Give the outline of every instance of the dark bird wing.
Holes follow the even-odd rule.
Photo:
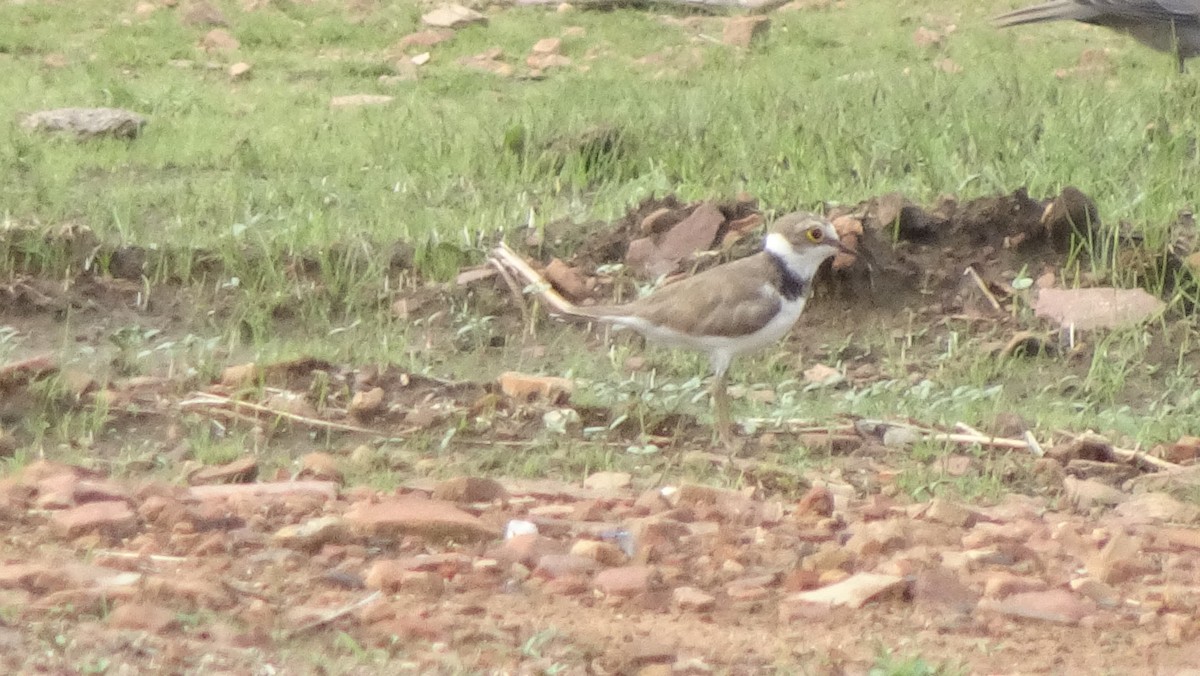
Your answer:
[[[1200,20],[1200,1],[1196,0],[1055,0],[1050,2],[1020,9],[996,17],[994,21],[1000,27],[1031,23],[1060,20],[1074,20],[1089,23],[1106,23],[1110,20],[1121,22],[1158,22],[1167,23],[1172,21],[1193,22]]]

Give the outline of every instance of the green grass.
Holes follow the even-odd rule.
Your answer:
[[[418,80],[387,84],[378,78],[397,72],[395,42],[420,27],[416,4],[381,4],[363,12],[332,2],[273,2],[248,13],[236,2],[218,2],[241,46],[235,53],[205,53],[199,45],[207,27],[187,26],[171,8],[137,17],[128,6],[84,0],[67,12],[45,3],[5,4],[0,14],[0,120],[58,106],[121,106],[146,114],[151,122],[139,140],[83,142],[26,133],[16,124],[0,125],[0,205],[6,223],[42,233],[80,225],[93,229],[107,253],[121,246],[144,247],[151,261],[146,293],[159,300],[161,282],[183,279],[174,331],[114,321],[101,354],[113,369],[133,375],[170,369],[204,382],[226,363],[308,356],[358,364],[385,361],[441,376],[487,378],[507,368],[573,375],[583,383],[577,402],[612,407],[644,429],[674,411],[707,416],[698,357],[651,351],[658,377],[619,374],[629,344],[618,340],[603,359],[580,332],[539,320],[546,356],[530,356],[477,298],[458,295],[406,320],[387,310],[392,299],[425,280],[448,280],[464,264],[480,262],[489,243],[526,225],[613,220],[649,194],[721,200],[748,191],[772,211],[856,201],[897,190],[924,204],[947,192],[966,198],[1027,187],[1037,197],[1074,184],[1096,200],[1106,225],[1128,222],[1153,248],[1167,243],[1178,211],[1194,208],[1200,189],[1195,76],[1178,76],[1171,58],[1104,31],[1063,23],[996,32],[986,20],[1012,3],[854,2],[843,8],[775,14],[767,39],[745,54],[712,42],[721,26],[709,20],[691,28],[638,11],[507,10],[435,47]],[[775,390],[775,405],[738,403],[742,414],[823,420],[845,413],[980,425],[1004,412],[1021,412],[1043,431],[1094,429],[1143,445],[1173,439],[1200,410],[1194,388],[1193,327],[1161,324],[1099,337],[1086,360],[997,360],[971,326],[910,327],[898,338],[887,325],[844,335],[818,331],[801,364],[838,363],[844,353],[873,356],[884,378],[860,390],[808,388],[792,356],[766,355],[739,365],[736,382]],[[646,459],[549,433],[537,441],[546,454],[470,455],[469,466],[496,472],[574,476],[604,465],[641,467]],[[501,78],[463,68],[455,61],[497,46],[520,73],[531,44],[575,26],[585,30],[562,41],[575,67],[549,71],[545,79]],[[0,271],[68,278],[78,263],[53,243],[13,233],[5,242]],[[38,444],[54,445],[97,433],[102,418],[34,420]],[[1057,78],[1053,70],[1074,65],[1083,47],[1111,48],[1112,75]],[[74,352],[73,331],[95,318],[77,312],[52,337],[76,364],[91,368],[98,357]],[[1100,250],[1080,252],[1081,265],[1130,284],[1133,273]],[[391,484],[412,467],[382,459],[353,470],[365,480]],[[388,105],[333,110],[331,97],[359,93],[394,95]],[[918,48],[911,36],[920,25],[942,31],[956,24],[940,48]],[[436,434],[409,444],[432,454],[454,454],[455,439]],[[228,457],[235,442],[204,442],[196,452],[207,463]],[[226,67],[241,60],[253,65],[248,78],[231,82]],[[412,266],[390,264],[395,242],[406,242]],[[421,348],[428,331],[453,336],[432,351]],[[807,449],[787,448],[780,455],[793,463],[812,461]],[[0,335],[0,357],[12,355],[21,341]],[[917,469],[912,490],[940,482]],[[950,57],[963,71],[946,74],[934,63]],[[986,479],[959,492],[988,493],[995,486]],[[109,270],[116,264],[105,253],[93,264]],[[51,54],[65,58],[65,68],[46,65]]]

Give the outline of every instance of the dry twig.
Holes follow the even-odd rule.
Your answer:
[[[228,411],[229,406],[235,409],[243,409],[276,416],[305,426],[337,431],[377,435],[381,432],[367,428],[309,417],[273,408],[263,405],[205,392],[193,392],[190,399],[178,403],[179,409],[225,410],[228,414],[243,415],[238,411]]]

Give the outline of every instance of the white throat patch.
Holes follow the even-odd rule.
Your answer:
[[[809,247],[800,253],[781,233],[774,232],[767,235],[764,242],[764,250],[778,257],[797,278],[806,282],[812,279],[823,262],[836,253],[836,248],[826,244],[821,244]]]

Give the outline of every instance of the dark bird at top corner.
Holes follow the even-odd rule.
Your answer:
[[[1027,7],[995,17],[994,22],[1000,28],[1018,25],[1063,20],[1070,20],[1105,27],[1130,36],[1145,45],[1159,51],[1174,54],[1180,72],[1186,71],[1185,60],[1200,54],[1200,0],[1055,0],[1041,4]]]

